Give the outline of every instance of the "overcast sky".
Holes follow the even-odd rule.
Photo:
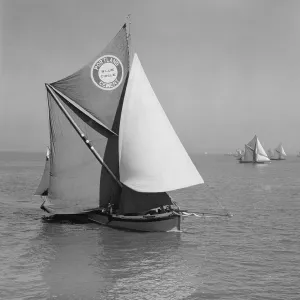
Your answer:
[[[49,142],[45,82],[52,82],[67,76],[80,68],[104,48],[124,23],[126,15],[131,13],[132,22],[131,26],[132,44],[158,97],[172,124],[188,151],[194,153],[206,151],[217,152],[232,151],[250,141],[256,133],[265,148],[276,147],[282,141],[286,151],[295,154],[300,148],[300,1],[252,0],[197,0],[193,1],[155,0],[118,1],[84,0],[0,0],[1,5],[0,58],[1,79],[0,118],[0,150],[44,151]]]

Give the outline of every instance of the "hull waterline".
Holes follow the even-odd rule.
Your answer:
[[[85,223],[94,222],[101,225],[110,227],[118,229],[127,230],[147,232],[165,232],[175,230],[177,231],[180,230],[181,220],[181,214],[174,212],[170,212],[159,214],[152,215],[134,216],[127,216],[104,213],[97,208],[84,211],[80,212],[73,212],[67,213],[63,212],[59,212],[43,204],[41,205],[41,209],[48,213],[49,215],[43,218],[48,222],[74,222]]]
[[[126,230],[148,232],[164,232],[176,230],[176,231],[180,230],[181,215],[173,212],[154,215],[134,216],[111,215],[101,212],[96,213],[89,213],[88,216],[89,220],[101,225],[108,226],[113,228]]]
[[[258,162],[248,161],[250,162],[246,161],[239,160],[239,163],[247,163],[254,164],[258,164],[271,163],[267,161],[268,162]]]
[[[278,161],[287,160],[285,158],[275,159],[271,158],[270,160]]]

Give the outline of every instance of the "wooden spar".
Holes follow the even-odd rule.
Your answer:
[[[105,130],[106,130],[111,134],[118,136],[116,133],[107,127],[105,125],[92,115],[68,97],[52,86],[51,85],[51,89],[52,89],[63,98],[73,106],[87,116],[99,125]]]
[[[52,86],[48,84],[45,84],[46,88],[52,96],[59,107],[68,120],[84,142],[96,158],[100,163],[112,177],[118,184],[122,188],[122,184],[109,168],[102,158],[95,149],[89,140],[88,140],[83,132],[75,122],[67,111],[64,107],[60,102],[55,93],[52,89]]]
[[[128,46],[128,57],[129,55],[128,64],[129,70],[130,70],[132,54],[130,48],[131,50],[131,35],[130,31],[131,19],[131,14],[128,14],[126,17],[126,30]]]

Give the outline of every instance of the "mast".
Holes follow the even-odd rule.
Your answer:
[[[106,170],[118,184],[122,188],[122,184],[109,168],[95,149],[91,143],[86,137],[84,133],[75,122],[72,118],[71,116],[60,102],[50,84],[45,84],[47,90],[52,96],[56,103],[72,126],[79,135],[84,142],[87,147],[88,147],[95,157]]]
[[[256,162],[257,162],[257,137],[256,137],[254,149],[253,154],[253,161]]]
[[[132,62],[131,39],[130,24],[131,26],[131,14],[128,14],[126,17],[126,26],[127,24],[126,29],[127,36],[128,50],[128,57],[129,55],[128,63],[128,67],[130,71],[131,62]]]

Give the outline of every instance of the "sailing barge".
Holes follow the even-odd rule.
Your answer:
[[[104,225],[116,228],[143,231],[168,231],[180,228],[181,211],[167,192],[203,183],[203,180],[180,141],[159,102],[144,71],[137,54],[131,55],[130,44],[130,36],[127,24],[126,23],[100,54],[75,73],[61,80],[46,85],[49,113],[50,141],[50,156],[46,163],[44,175],[36,194],[40,195],[45,199],[41,207],[54,218],[82,218]]]

